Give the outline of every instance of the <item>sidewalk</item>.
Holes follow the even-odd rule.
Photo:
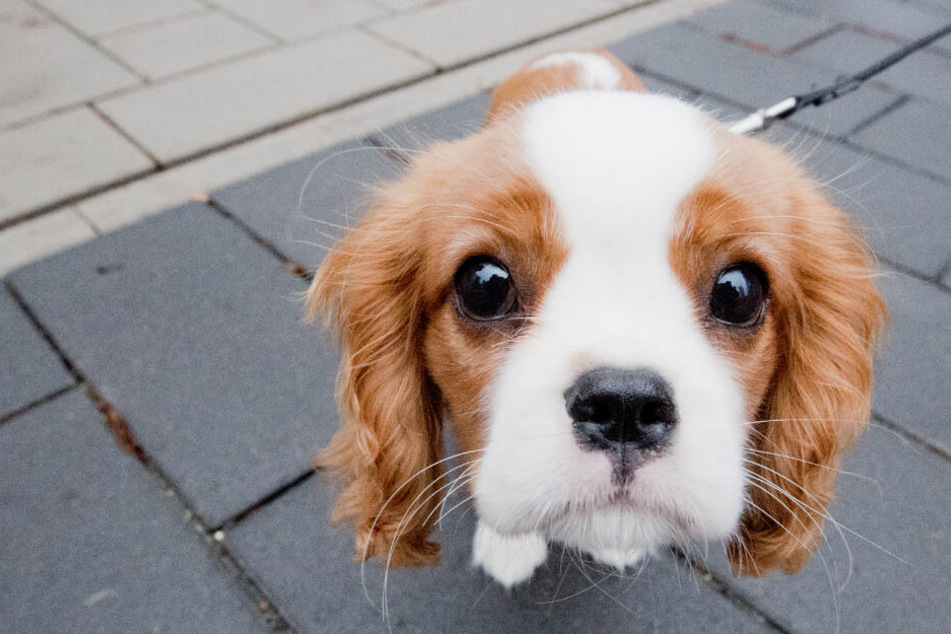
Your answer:
[[[769,131],[772,139],[789,147],[863,225],[886,273],[879,285],[891,309],[891,333],[877,369],[873,425],[844,465],[825,545],[800,574],[756,580],[732,578],[719,544],[697,563],[662,555],[638,574],[618,579],[555,551],[532,585],[506,593],[468,565],[473,516],[460,506],[439,529],[443,563],[437,569],[397,571],[387,577],[388,626],[363,594],[379,605],[385,577],[377,561],[361,568],[351,560],[352,534],[327,525],[333,487],[307,463],[338,425],[332,398],[336,353],[300,321],[299,293],[332,237],[319,222],[342,224],[362,211],[368,185],[400,173],[413,148],[436,139],[457,138],[480,126],[490,86],[543,49],[606,43],[654,89],[705,105],[726,121],[874,62],[905,42],[951,20],[948,0],[764,0],[727,3],[694,13],[699,2],[673,1],[626,9],[621,3],[546,3],[545,19],[509,33],[499,12],[517,6],[534,18],[539,2],[496,2],[454,1],[439,3],[387,0],[346,3],[352,14],[325,34],[303,28],[330,20],[292,11],[254,12],[262,4],[238,0],[110,3],[0,0],[0,87],[10,24],[73,42],[47,54],[63,56],[62,94],[0,99],[0,261],[5,263],[0,311],[0,621],[9,631],[146,632],[569,632],[944,633],[951,618],[951,389],[951,39],[913,56],[861,91]],[[308,83],[308,58],[324,46],[349,52],[366,69],[381,56],[399,69],[332,94]],[[166,29],[187,35],[191,19],[231,34],[206,39],[225,51],[148,56],[148,43],[122,44]],[[247,70],[258,64],[269,81],[301,84],[300,93],[271,106],[260,96],[285,94]],[[51,237],[72,248],[24,266]],[[151,98],[182,105],[177,114],[146,116]],[[434,26],[440,18],[465,23],[476,34]],[[222,101],[194,105],[194,90],[214,92]],[[75,142],[62,146],[59,126],[73,126]],[[71,151],[103,153],[74,164]],[[447,42],[424,40],[418,34],[447,33]]]

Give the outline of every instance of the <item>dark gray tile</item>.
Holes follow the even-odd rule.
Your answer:
[[[816,69],[789,59],[782,59],[756,52],[746,47],[727,43],[717,37],[682,24],[672,24],[638,35],[610,46],[610,50],[627,64],[648,70],[695,87],[701,92],[746,105],[752,109],[768,106],[792,94],[800,93],[831,82],[835,78],[835,73]]]
[[[871,84],[866,84],[862,89],[817,107],[807,107],[794,115],[788,120],[808,127],[820,134],[845,137],[861,124],[868,122],[894,106],[903,97],[890,90]]]
[[[896,42],[847,30],[835,34],[792,55],[794,59],[840,73],[850,74],[865,69],[899,49],[902,45]],[[951,108],[951,58],[926,51],[922,51],[909,56],[874,79],[875,83],[883,83],[895,90],[922,96]]]
[[[890,309],[890,330],[885,350],[876,370],[876,388],[874,407],[881,415],[951,453],[951,380],[949,374],[951,355],[951,293],[932,285],[899,273],[886,275],[879,284]]]
[[[377,142],[386,147],[410,157],[436,142],[457,140],[478,132],[482,128],[488,108],[490,96],[490,92],[482,92],[465,99],[409,119],[385,129],[371,136]]]
[[[873,427],[865,434],[854,453],[848,456],[838,479],[838,497],[830,512],[841,527],[841,532],[828,521],[825,527],[827,542],[798,575],[790,576],[776,574],[764,579],[732,578],[722,553],[717,553],[708,564],[726,581],[791,632],[806,634],[847,633],[890,634],[896,632],[935,634],[946,632],[951,610],[948,595],[948,572],[951,567],[951,536],[947,529],[951,522],[951,464],[883,428]]]
[[[342,233],[341,228],[349,226],[364,213],[372,199],[374,187],[397,177],[400,172],[399,164],[372,146],[359,141],[351,141],[290,163],[213,192],[214,200],[285,254],[306,268],[315,269],[324,253]]]
[[[119,450],[95,410],[78,390],[40,406],[0,427],[0,580],[0,608],[5,632],[222,632],[264,632],[266,628],[255,615],[242,591],[225,576],[194,534],[163,500],[162,492],[135,459]]]
[[[0,418],[48,395],[71,385],[73,381],[55,353],[35,328],[20,307],[4,288],[0,287],[0,382]]]
[[[808,17],[804,15],[761,3],[742,0],[721,5],[697,13],[686,21],[725,40],[740,43],[756,50],[778,54],[794,46],[823,33],[835,25],[835,21],[827,18],[819,17]]]
[[[853,137],[854,142],[879,152],[892,156],[929,172],[944,177],[951,183],[951,128],[948,124],[951,119],[951,107],[939,107],[922,101],[912,100],[862,130]]]
[[[774,0],[776,5],[794,8],[816,16],[844,22],[901,38],[918,38],[936,29],[946,17],[932,7],[899,0]]]
[[[826,195],[840,207],[850,212],[879,256],[917,271],[928,278],[938,275],[951,253],[951,218],[947,204],[951,189],[943,184],[837,143],[804,133],[789,126],[779,124],[768,133],[766,139],[786,148],[787,153],[801,160],[807,172],[823,184]]]
[[[313,451],[328,438],[338,422],[333,402],[334,354],[320,348],[321,337],[300,323],[302,308],[298,299],[306,284],[283,271],[277,259],[208,207],[193,203],[19,270],[10,278],[65,350],[108,400],[125,415],[135,436],[177,484],[209,524],[214,526],[307,470]]]
[[[662,559],[649,563],[638,577],[604,579],[601,572],[591,571],[591,578],[602,583],[595,589],[569,559],[554,555],[528,586],[508,594],[469,565],[473,519],[464,509],[456,509],[441,529],[442,563],[437,568],[392,571],[387,582],[387,600],[393,632],[434,633],[493,633],[650,631],[655,632],[770,632],[758,619],[736,609],[730,602],[671,561]],[[249,569],[302,632],[387,632],[380,615],[368,602],[361,588],[360,567],[352,558],[352,535],[345,529],[328,529],[328,485],[310,480],[238,525],[226,538],[227,545]],[[379,605],[382,587],[381,565],[374,561],[366,565],[368,595]]]

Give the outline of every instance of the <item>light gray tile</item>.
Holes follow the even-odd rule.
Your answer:
[[[163,500],[163,492],[134,458],[122,452],[81,390],[73,391],[0,426],[0,560],[4,563],[0,583],[0,607],[6,632],[88,632],[124,634],[131,632],[200,632],[228,634],[235,632],[266,632],[265,626],[237,585],[230,581],[202,546],[199,537],[190,530]]]
[[[88,35],[95,36],[200,10],[205,6],[194,0],[84,0],[37,0],[37,2],[51,10],[78,30]]]
[[[216,67],[98,103],[104,112],[163,161],[175,160],[360,96],[431,72],[432,67],[407,54],[358,31],[349,31]]]
[[[5,275],[14,269],[95,237],[95,233],[91,226],[81,217],[73,207],[67,207],[32,219],[21,222],[0,232],[0,275]]]
[[[0,132],[0,220],[11,218],[25,212],[104,185],[122,178],[152,169],[152,162],[141,152],[87,107],[51,116],[23,126]]]
[[[125,31],[102,38],[100,44],[146,77],[155,78],[193,69],[245,53],[260,49],[272,44],[272,40],[242,24],[220,13],[215,12],[191,15],[175,21],[160,23],[151,27]]]
[[[425,9],[372,23],[369,28],[409,49],[417,51],[442,67],[450,67],[467,60],[518,44],[615,10],[615,6],[601,0],[580,3],[569,0],[457,0],[432,6]]]
[[[137,77],[43,14],[20,0],[6,0],[0,9],[0,126],[38,115],[50,110],[85,101],[141,82]]]
[[[285,40],[293,40],[351,26],[382,15],[386,15],[386,10],[367,0],[324,0],[317,2],[310,0],[271,0],[265,3],[258,0],[211,0],[216,5],[226,9],[261,28]]]

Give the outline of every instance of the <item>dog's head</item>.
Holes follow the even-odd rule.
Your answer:
[[[327,256],[309,292],[309,308],[328,316],[342,339],[339,398],[344,423],[320,460],[347,483],[334,513],[355,526],[358,555],[392,554],[393,566],[434,563],[439,548],[429,540],[444,483],[442,424],[451,422],[479,518],[503,535],[537,531],[590,550],[622,551],[685,540],[727,539],[734,568],[745,574],[798,570],[816,545],[841,455],[868,419],[872,373],[871,348],[884,319],[884,306],[873,285],[869,254],[846,215],[829,203],[791,161],[769,145],[733,134],[699,110],[674,99],[640,92],[636,76],[601,53],[568,53],[537,61],[497,89],[485,129],[464,141],[437,145],[417,159],[407,177],[385,189],[374,207]]]

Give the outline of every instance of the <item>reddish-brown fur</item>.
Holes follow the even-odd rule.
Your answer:
[[[513,117],[501,116],[536,98],[572,87],[563,69],[540,69],[517,75],[496,89],[486,130],[462,142],[438,145],[416,161],[409,176],[385,190],[373,210],[328,254],[309,292],[310,315],[325,314],[339,334],[342,352],[337,394],[344,424],[317,462],[339,475],[345,485],[333,515],[356,529],[358,556],[392,557],[391,566],[434,564],[439,546],[429,541],[441,484],[442,417],[450,415],[460,451],[477,451],[484,445],[482,393],[510,342],[529,326],[527,318],[494,328],[465,322],[454,308],[453,272],[469,255],[493,254],[511,265],[525,317],[529,318],[567,254],[548,198],[523,165]],[[744,574],[797,570],[816,547],[841,454],[861,431],[868,417],[873,345],[886,311],[872,283],[869,254],[846,215],[831,206],[779,151],[717,129],[716,144],[725,153],[715,172],[683,202],[670,252],[671,265],[696,302],[698,316],[712,342],[735,366],[748,403],[752,503],[729,550],[735,571]],[[770,303],[765,324],[753,334],[739,335],[709,322],[705,312],[713,277],[722,266],[742,259],[760,264],[770,278]],[[640,88],[637,78],[627,69],[626,86]]]

